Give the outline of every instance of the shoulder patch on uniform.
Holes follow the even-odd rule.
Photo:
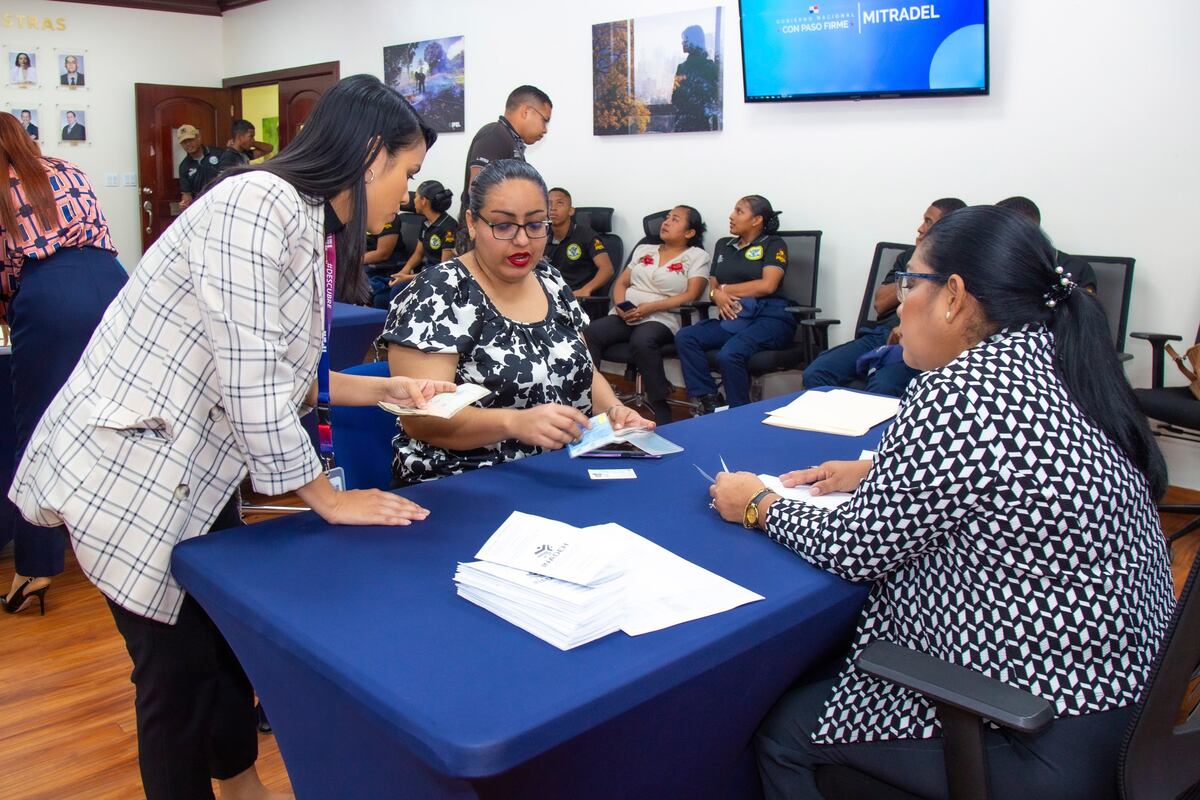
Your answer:
[[[761,260],[764,256],[764,250],[762,246],[757,245],[749,248],[746,252],[745,259],[753,261]]]
[[[429,242],[431,249],[441,249],[442,243],[441,238],[437,234],[433,234],[430,238]]]
[[[593,241],[592,245],[594,250],[598,251],[604,251],[604,245],[602,241],[598,236]]]
[[[782,264],[787,264],[787,253],[781,249],[776,251],[775,258],[776,261]]]
[[[582,256],[582,248],[576,243],[570,243],[566,250],[566,256],[569,261],[578,261]]]

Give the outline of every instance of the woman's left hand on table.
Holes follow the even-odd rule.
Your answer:
[[[747,504],[765,486],[755,474],[747,472],[721,472],[716,475],[716,482],[710,486],[709,492],[712,499],[712,506],[725,521],[740,523],[743,521]]]

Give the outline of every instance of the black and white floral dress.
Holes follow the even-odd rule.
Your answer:
[[[593,366],[581,333],[587,319],[561,275],[544,260],[534,267],[534,275],[548,298],[547,316],[539,322],[523,323],[506,318],[495,306],[458,258],[427,268],[393,301],[380,342],[414,348],[426,353],[457,354],[456,383],[480,383],[493,393],[479,404],[484,408],[523,409],[553,403],[569,405],[590,416]],[[452,475],[541,453],[542,448],[512,440],[464,451],[451,451],[408,437],[401,425],[393,443],[393,475],[400,485]]]
[[[895,422],[882,439],[874,466],[851,500],[832,512],[781,499],[767,513],[766,533],[816,565],[850,580],[874,582],[857,630],[850,663],[843,669],[812,739],[819,744],[933,737],[939,730],[932,705],[916,694],[867,675],[851,665],[859,650],[876,639],[889,640],[979,672],[1048,699],[1061,717],[1113,710],[1136,702],[1172,611],[1174,600],[1166,548],[1156,509],[1144,477],[1106,434],[1085,417],[1069,397],[1054,368],[1054,337],[1041,325],[997,333],[942,368],[924,373],[909,384]]]

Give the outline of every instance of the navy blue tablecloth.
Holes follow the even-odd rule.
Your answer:
[[[755,728],[780,694],[804,671],[845,645],[868,589],[822,572],[762,535],[721,521],[708,506],[707,485],[691,464],[716,472],[722,454],[732,470],[777,473],[834,458],[850,459],[878,442],[883,426],[858,439],[779,429],[761,424],[763,412],[791,399],[780,398],[668,426],[662,432],[686,451],[657,461],[577,459],[554,453],[403,490],[432,511],[428,521],[404,529],[332,527],[311,513],[202,537],[176,548],[174,574],[212,616],[238,654],[270,715],[295,789],[301,798],[370,797],[745,797],[759,791],[748,744]],[[457,561],[467,561],[513,509],[543,515],[581,526],[614,521],[767,598],[732,611],[636,638],[620,633],[564,653],[456,596],[452,578]],[[634,481],[590,481],[587,469],[634,467]]]
[[[387,313],[382,309],[335,302],[332,329],[329,346],[331,369],[337,371],[363,362],[366,351],[371,344],[382,332]]]

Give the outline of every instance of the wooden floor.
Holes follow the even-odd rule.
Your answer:
[[[126,800],[143,797],[138,772],[132,686],[129,682],[130,662],[101,595],[83,577],[68,550],[67,570],[56,579],[47,596],[47,614],[44,618],[29,610],[13,616],[0,614],[0,800],[64,800],[77,797],[92,800]],[[290,791],[286,770],[271,735],[261,735],[258,768],[267,786],[278,791]],[[1173,567],[1178,592],[1200,545],[1199,530],[1176,543]],[[11,546],[0,555],[0,587],[8,588],[13,568]],[[1200,503],[1200,493],[1172,489],[1168,501]],[[1164,516],[1164,528],[1168,533],[1180,527],[1187,518]]]

